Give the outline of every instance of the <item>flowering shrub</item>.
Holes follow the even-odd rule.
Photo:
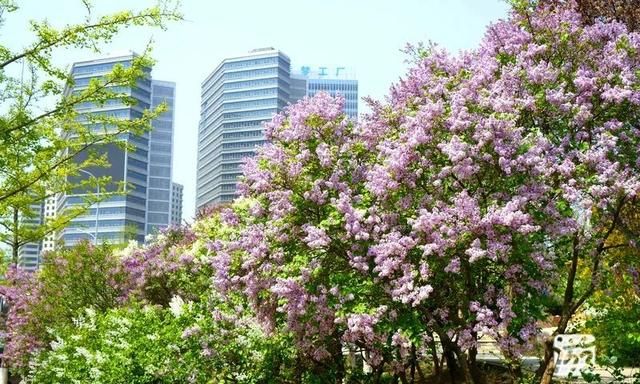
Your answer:
[[[0,293],[8,300],[9,310],[6,325],[8,340],[3,356],[12,368],[25,367],[30,354],[45,346],[51,340],[47,329],[70,323],[74,317],[90,307],[101,312],[116,306],[119,292],[115,287],[121,280],[121,275],[111,273],[117,262],[111,247],[106,245],[97,247],[85,242],[71,248],[45,254],[42,269],[35,274],[13,268],[7,274],[5,284],[0,287]]]
[[[257,382],[341,382],[348,380],[379,382],[387,375],[406,383],[423,374],[420,362],[427,354],[469,384],[485,381],[476,361],[480,336],[495,338],[508,361],[514,365],[539,334],[538,321],[549,315],[551,303],[560,311],[556,333],[564,333],[574,314],[600,289],[614,253],[635,250],[638,229],[621,216],[634,208],[640,188],[640,36],[617,23],[583,24],[572,3],[534,10],[524,1],[509,17],[490,26],[478,49],[453,56],[434,46],[413,48],[416,63],[382,103],[370,101],[372,112],[356,124],[342,113],[344,100],[320,94],[289,107],[264,128],[268,141],[244,167],[240,199],[208,216],[205,212],[190,228],[171,228],[144,246],[129,246],[109,275],[123,277],[115,286],[123,308],[104,311],[79,324],[61,326],[52,333],[62,341],[39,354],[31,376],[36,382],[46,372],[70,380],[93,380],[106,372],[139,381],[151,380]],[[554,371],[551,338],[547,339],[537,379],[548,384]],[[358,350],[370,370],[346,361],[345,353]],[[105,349],[117,366],[102,365],[95,356]],[[113,334],[127,341],[125,355],[119,354]],[[95,324],[95,339],[90,338],[85,323]],[[54,367],[69,362],[58,372]]]
[[[192,253],[191,247],[196,238],[190,227],[184,226],[165,228],[141,247],[134,242],[120,252],[121,261],[116,267],[117,272],[124,275],[121,300],[142,300],[156,304],[167,305],[172,296],[179,295],[185,297],[206,288],[208,283],[198,288],[191,285],[197,284],[194,278],[203,264]]]
[[[278,353],[280,359],[286,359],[286,354],[256,327],[238,317],[225,315],[216,309],[212,317],[211,308],[192,302],[186,302],[176,295],[171,300],[168,307],[134,305],[102,312],[88,310],[71,324],[52,331],[53,340],[49,349],[43,350],[33,357],[26,383],[90,382],[97,383],[177,383],[241,382],[245,383],[264,382],[276,371],[268,360]]]
[[[29,354],[42,346],[43,342],[40,337],[42,330],[41,324],[33,324],[34,308],[41,302],[40,285],[32,273],[10,266],[6,273],[4,285],[0,286],[0,293],[10,306],[5,323],[5,344],[2,359],[11,366],[18,367],[26,365]]]
[[[42,383],[77,382],[130,382],[145,383],[168,382],[196,382],[198,378],[210,376],[210,371],[206,369],[204,356],[194,356],[188,345],[191,341],[188,337],[182,338],[182,329],[187,321],[185,313],[174,317],[171,312],[149,307],[115,309],[100,313],[90,310],[75,320],[73,325],[55,330],[51,348],[36,355],[27,382]]]
[[[556,8],[516,9],[509,19],[490,26],[479,48],[453,57],[437,47],[419,48],[417,62],[405,79],[393,87],[387,103],[372,103],[373,112],[356,126],[341,115],[342,100],[320,95],[291,107],[265,127],[268,143],[245,165],[242,192],[251,201],[245,221],[227,211],[227,224],[241,227],[238,237],[214,256],[233,276],[223,282],[245,293],[266,325],[294,333],[300,350],[309,361],[330,363],[339,380],[342,373],[341,342],[362,344],[375,371],[386,363],[402,372],[405,365],[402,336],[418,347],[434,333],[439,336],[451,367],[459,366],[467,382],[478,379],[475,358],[479,333],[495,337],[508,357],[517,359],[537,331],[535,321],[545,316],[545,298],[554,289],[562,290],[562,313],[557,333],[563,333],[571,317],[599,286],[600,269],[611,248],[605,246],[613,230],[620,226],[619,212],[634,202],[639,190],[640,36],[617,23],[601,23],[585,26],[570,5]],[[548,381],[553,370],[549,344],[539,373]],[[587,263],[594,272],[587,282],[576,285],[576,270]],[[386,343],[397,332],[396,343]],[[615,246],[634,247],[633,242]]]

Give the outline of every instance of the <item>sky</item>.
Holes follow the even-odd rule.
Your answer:
[[[384,98],[391,84],[403,77],[408,67],[406,54],[401,51],[407,43],[432,42],[453,52],[477,47],[488,24],[507,16],[508,6],[505,0],[260,0],[181,0],[180,10],[186,20],[169,24],[168,29],[131,28],[124,31],[110,44],[104,47],[103,53],[130,50],[142,52],[151,40],[156,63],[152,73],[154,79],[176,82],[173,180],[184,185],[183,220],[194,216],[197,154],[197,133],[200,110],[200,84],[225,57],[238,56],[258,47],[274,47],[289,55],[294,69],[304,65],[314,67],[346,67],[358,79],[360,97]],[[14,49],[28,44],[33,37],[28,27],[28,21],[46,19],[55,26],[81,22],[87,14],[81,0],[18,0],[19,11],[8,16],[0,32]],[[93,0],[92,16],[125,9],[139,9],[156,4],[151,0]],[[54,51],[54,59],[58,64],[70,66],[74,61],[94,58],[100,56],[92,51]],[[365,104],[360,101],[359,112],[366,112]]]

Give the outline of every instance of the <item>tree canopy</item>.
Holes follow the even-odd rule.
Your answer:
[[[116,65],[110,73],[102,77],[92,78],[86,87],[76,87],[68,64],[58,66],[54,57],[67,49],[85,50],[96,56],[123,28],[145,26],[165,28],[168,22],[181,19],[180,15],[172,2],[161,1],[156,6],[138,11],[126,11],[105,15],[95,15],[90,1],[82,1],[87,8],[87,17],[80,22],[56,28],[47,21],[30,21],[32,41],[18,51],[0,43],[0,116],[0,241],[13,248],[14,263],[18,248],[27,243],[41,240],[45,235],[63,227],[97,198],[88,194],[86,204],[58,215],[39,224],[33,221],[36,215],[32,207],[42,204],[47,197],[69,191],[79,183],[86,186],[106,185],[108,178],[93,178],[79,182],[77,177],[79,170],[93,166],[105,166],[107,161],[99,146],[111,143],[121,143],[123,135],[140,135],[149,129],[151,120],[164,109],[146,110],[139,119],[124,120],[105,114],[80,115],[78,106],[103,105],[109,101],[128,106],[137,103],[129,89],[147,75],[152,62],[149,47],[129,65]],[[18,10],[19,3],[9,0],[3,0],[0,4],[0,24]]]

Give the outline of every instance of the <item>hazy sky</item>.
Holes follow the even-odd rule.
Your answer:
[[[195,209],[195,189],[197,146],[197,131],[200,109],[200,84],[223,58],[242,54],[254,48],[270,46],[283,51],[291,58],[293,67],[306,66],[348,67],[358,78],[360,97],[384,98],[390,85],[406,73],[405,55],[400,50],[408,43],[432,41],[454,52],[476,46],[484,33],[487,24],[506,16],[508,6],[504,0],[277,0],[182,0],[181,8],[186,21],[172,24],[167,31],[133,28],[125,31],[104,52],[128,50],[142,51],[149,40],[153,39],[153,55],[157,62],[152,74],[155,79],[174,81],[177,85],[174,150],[174,180],[184,185],[184,219],[191,219]],[[30,39],[27,20],[47,18],[55,26],[81,21],[86,14],[81,0],[18,0],[21,11],[8,16],[2,30],[3,42],[10,41],[13,47],[24,46]],[[128,8],[141,8],[155,3],[147,0],[94,0],[94,14]],[[55,54],[58,63],[65,65],[77,60],[92,58],[91,52],[59,51]],[[360,112],[364,111],[364,105],[360,102]]]

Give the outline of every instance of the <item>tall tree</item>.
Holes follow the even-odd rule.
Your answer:
[[[99,147],[111,143],[122,145],[120,138],[124,135],[140,135],[150,127],[150,121],[163,111],[162,107],[155,110],[146,110],[140,118],[125,121],[106,114],[79,115],[75,108],[81,105],[102,105],[115,102],[128,106],[137,103],[130,90],[138,80],[148,75],[152,63],[149,47],[129,65],[115,65],[110,73],[100,78],[92,78],[86,87],[73,89],[74,81],[67,67],[56,65],[54,57],[67,49],[77,49],[100,53],[101,47],[110,42],[122,29],[133,26],[147,26],[165,28],[167,22],[181,19],[174,3],[162,0],[155,6],[138,11],[128,10],[106,15],[95,15],[90,0],[85,0],[78,4],[87,8],[87,16],[83,21],[58,28],[46,21],[31,21],[32,42],[17,51],[0,42],[0,118],[0,224],[0,241],[12,247],[15,261],[19,247],[29,242],[41,240],[45,235],[62,227],[99,197],[90,195],[83,206],[67,211],[53,220],[46,220],[39,224],[32,220],[36,214],[33,209],[49,196],[69,191],[78,185],[90,191],[109,182],[108,178],[78,179],[79,171],[84,168],[107,165],[107,160]],[[0,5],[0,25],[18,9],[18,3],[11,0],[1,0]]]
[[[248,295],[263,321],[295,334],[301,355],[315,363],[332,367],[337,382],[345,372],[337,352],[342,343],[362,345],[375,372],[386,364],[404,381],[408,345],[424,343],[432,333],[438,334],[450,370],[458,369],[467,384],[485,382],[476,359],[480,334],[495,337],[506,356],[516,362],[538,332],[537,321],[544,318],[551,291],[559,290],[562,298],[560,322],[553,336],[563,333],[578,310],[601,286],[601,275],[615,251],[637,247],[636,242],[612,243],[614,232],[633,229],[624,223],[624,210],[633,209],[640,191],[639,122],[640,108],[640,39],[619,22],[585,24],[573,3],[531,9],[527,2],[506,20],[490,25],[478,49],[454,56],[436,47],[420,49],[416,63],[384,103],[372,103],[373,112],[354,127],[340,115],[341,104],[322,96],[294,105],[265,128],[269,141],[245,167],[242,192],[252,200],[251,215],[230,215],[224,220],[240,223],[239,238],[217,254],[215,262],[231,276],[220,285],[236,284],[236,291]],[[538,379],[549,384],[554,373],[552,336],[547,341]],[[591,272],[582,284],[577,273],[587,265]],[[512,375],[520,375],[516,363]]]
[[[577,9],[582,16],[584,21],[590,24],[597,21],[618,21],[626,24],[630,31],[640,31],[640,0],[575,0]],[[561,6],[568,0],[541,0],[539,1],[534,1],[534,4]]]

